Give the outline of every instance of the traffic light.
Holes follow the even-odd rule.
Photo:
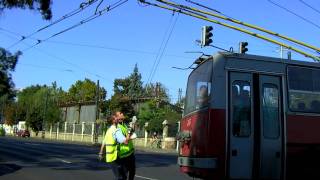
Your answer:
[[[211,26],[203,26],[202,29],[202,34],[201,45],[202,47],[207,46],[208,46],[213,42],[211,38],[213,35],[211,31],[213,30],[213,27]]]
[[[249,49],[245,46],[248,46],[248,42],[240,42],[239,48],[239,52],[242,54],[245,54],[248,50]]]

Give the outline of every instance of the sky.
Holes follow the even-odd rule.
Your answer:
[[[196,41],[200,39],[202,26],[213,26],[213,41],[212,45],[227,49],[231,47],[237,52],[239,42],[245,41],[249,43],[247,53],[251,54],[275,57],[280,57],[279,46],[222,26],[181,14],[175,13],[155,7],[142,5],[135,0],[131,0],[107,13],[89,22],[47,40],[31,48],[30,47],[37,43],[37,39],[45,39],[81,21],[94,13],[98,2],[83,11],[54,25],[11,47],[10,46],[22,37],[30,34],[58,19],[64,15],[79,7],[83,0],[66,1],[62,0],[53,0],[52,8],[53,16],[52,21],[44,21],[38,11],[15,9],[6,10],[0,14],[0,47],[6,48],[13,53],[21,49],[23,54],[19,59],[18,65],[12,75],[16,88],[21,89],[35,84],[48,85],[55,81],[66,91],[78,80],[88,78],[94,81],[99,80],[101,85],[108,91],[108,99],[113,93],[113,81],[117,78],[125,78],[131,74],[136,63],[142,76],[143,85],[149,82],[161,82],[168,90],[172,102],[176,102],[178,95],[178,89],[182,88],[184,96],[188,76],[192,70],[179,70],[171,67],[189,67],[200,54],[191,52],[202,52],[206,54],[215,54],[220,50],[210,47],[201,48]],[[320,3],[316,0],[233,0],[193,0],[217,10],[231,17],[281,34],[307,43],[320,48],[319,34],[320,30]],[[275,2],[303,17],[303,20],[270,2]],[[293,52],[292,59],[307,61],[313,61]],[[116,2],[104,0],[98,8],[101,9]],[[176,3],[191,4],[181,0],[175,0]],[[274,39],[279,40],[275,37],[265,35]],[[266,34],[251,30],[264,35]]]

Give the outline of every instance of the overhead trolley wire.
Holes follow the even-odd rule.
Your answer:
[[[234,18],[233,18],[217,10],[206,6],[196,2],[190,0],[186,0],[186,2],[188,2],[194,4],[198,6],[212,11],[222,15],[231,19],[236,19]]]
[[[212,19],[206,18],[193,13],[185,12],[182,8],[178,8],[175,6],[172,8],[158,4],[145,1],[146,0],[139,0],[143,3],[147,4],[164,9],[175,12],[177,12],[193,17],[200,19],[227,27],[250,35],[267,41],[284,47],[291,50],[295,51],[305,56],[313,59],[314,60],[319,62],[320,61],[320,57],[315,56],[305,52],[301,50],[283,43],[269,38],[253,32],[234,26]],[[308,47],[307,44],[303,43],[301,44],[305,46]],[[159,2],[165,2],[162,0],[156,0]]]
[[[52,35],[47,38],[42,40],[38,40],[38,42],[30,47],[23,50],[21,51],[24,52],[30,49],[31,49],[39,44],[44,42],[54,37],[71,30],[77,27],[89,22],[93,20],[118,7],[127,2],[129,0],[120,0],[115,3],[106,7],[105,8],[90,16],[82,20],[76,24],[73,25],[59,32]]]
[[[241,25],[254,29],[258,30],[271,35],[296,43],[314,50],[318,52],[320,51],[320,48],[319,48],[294,39],[269,30],[264,29],[264,28],[253,25],[231,18],[230,18],[216,14],[210,12],[204,11],[194,8],[178,4],[173,3],[168,1],[162,0],[155,0],[157,1],[179,9],[181,10],[185,10],[186,9],[212,16],[217,18],[225,20]]]
[[[22,36],[22,38],[14,43],[7,47],[7,49],[11,48],[28,38],[29,38],[38,33],[60,22],[75,15],[79,13],[88,7],[93,4],[99,0],[89,0],[88,2],[84,2],[80,4],[80,7],[64,15],[58,19],[49,24],[45,26],[40,28],[32,33],[26,36]]]

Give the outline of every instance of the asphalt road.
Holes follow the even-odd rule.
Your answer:
[[[47,142],[26,138],[0,137],[0,180],[7,180],[18,179],[27,180],[91,180],[104,180],[113,179],[112,173],[107,164],[97,160],[97,154],[99,150],[99,147],[55,142]],[[168,153],[144,152],[146,151],[136,150],[136,179],[157,180],[168,180],[193,179],[180,172],[176,164],[177,160],[177,155]]]

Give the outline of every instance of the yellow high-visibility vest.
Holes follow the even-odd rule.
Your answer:
[[[134,148],[132,140],[130,140],[129,139],[128,144],[120,144],[119,154],[119,158],[122,158],[127,157],[133,153],[134,152]],[[118,124],[118,126],[121,130],[124,136],[126,137],[128,134],[128,130],[126,126],[121,124]]]
[[[113,125],[107,130],[104,141],[106,148],[106,161],[107,163],[115,161],[117,158],[118,149],[117,147],[117,143],[113,136],[117,129],[115,125]]]

